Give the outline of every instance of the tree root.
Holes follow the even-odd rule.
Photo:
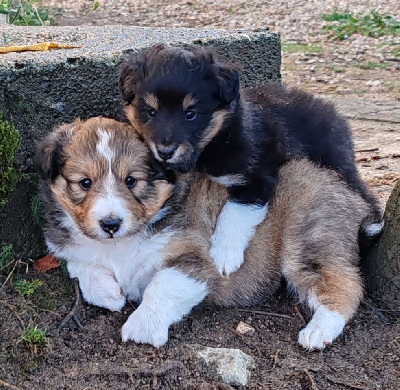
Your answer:
[[[76,313],[77,310],[80,304],[80,293],[78,279],[74,278],[73,280],[75,292],[75,301],[73,306],[71,310],[64,319],[59,326],[58,325],[57,332],[58,332],[65,327],[68,322],[72,319],[74,320],[79,329],[84,330],[86,330],[85,329]]]

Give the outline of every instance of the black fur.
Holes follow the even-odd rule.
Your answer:
[[[382,217],[377,201],[360,178],[355,164],[352,137],[348,122],[337,113],[333,105],[308,93],[276,83],[248,89],[239,90],[239,71],[236,66],[220,63],[212,50],[196,48],[191,49],[167,48],[159,45],[145,52],[131,57],[121,66],[119,81],[121,95],[126,110],[134,110],[140,133],[147,142],[167,146],[188,143],[194,148],[179,162],[165,163],[175,169],[185,171],[194,167],[214,177],[236,174],[244,175],[246,182],[227,187],[233,201],[248,204],[264,204],[271,198],[276,184],[278,168],[291,158],[308,157],[313,161],[337,171],[351,187],[373,206],[376,221]],[[222,128],[206,146],[201,145],[212,116],[220,111],[227,113]],[[183,99],[190,94],[198,101],[189,109],[196,112],[197,116],[193,121],[186,120],[182,105]],[[147,114],[148,107],[144,99],[146,92],[155,95],[159,103],[156,115],[150,119]]]

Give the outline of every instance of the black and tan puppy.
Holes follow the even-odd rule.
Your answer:
[[[46,240],[50,251],[66,260],[71,277],[78,277],[84,299],[93,304],[112,310],[121,310],[127,299],[139,302],[139,306],[128,318],[122,329],[122,339],[160,346],[167,342],[169,326],[183,318],[196,305],[206,298],[222,306],[247,305],[275,290],[283,275],[297,295],[315,312],[310,322],[300,333],[298,341],[305,349],[323,348],[337,337],[356,311],[362,296],[362,282],[358,267],[358,230],[368,222],[371,207],[356,193],[348,188],[333,171],[321,168],[306,160],[289,162],[279,169],[279,179],[267,216],[258,227],[255,236],[247,249],[243,266],[231,276],[222,277],[209,254],[218,217],[228,198],[226,188],[198,173],[181,175],[174,184],[152,168],[151,155],[146,145],[140,141],[131,126],[103,118],[92,118],[85,122],[79,121],[59,127],[39,144],[36,157],[46,209]]]
[[[261,87],[240,90],[239,71],[236,66],[219,62],[212,50],[203,48],[183,49],[158,45],[142,53],[134,55],[120,66],[119,84],[126,117],[151,149],[156,159],[183,173],[196,166],[199,171],[207,173],[213,180],[227,187],[231,199],[222,211],[217,228],[214,234],[211,252],[221,273],[229,274],[237,269],[243,261],[243,252],[257,225],[262,221],[267,211],[268,203],[276,187],[278,170],[281,165],[294,158],[305,157],[326,167],[333,169],[372,206],[375,223],[367,228],[366,235],[376,235],[382,228],[380,212],[377,202],[360,178],[355,165],[351,132],[345,119],[338,115],[333,105],[300,90],[288,88],[279,83],[265,85]]]

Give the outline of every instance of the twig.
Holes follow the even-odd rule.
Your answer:
[[[40,16],[37,8],[36,5],[32,4],[30,5],[32,5],[39,20],[42,26],[46,26],[45,25]]]
[[[292,316],[276,313],[263,311],[247,309],[237,309],[238,311],[243,312],[247,312],[251,313],[264,315],[288,319],[293,320],[293,318]]]
[[[301,313],[297,305],[294,305],[294,309],[296,312],[296,313],[300,319],[304,326],[308,325],[307,324],[307,322],[304,317]]]
[[[2,271],[2,270],[7,268],[15,261],[14,259],[12,260],[8,263],[3,266],[4,267],[0,267],[0,271]]]
[[[38,310],[46,312],[58,317],[62,317],[62,315],[51,310],[42,308],[36,305],[30,304],[30,307],[33,308],[38,309]]]
[[[19,388],[8,383],[0,379],[0,385],[2,385],[8,388],[15,390],[20,390]]]
[[[318,390],[318,388],[312,376],[308,370],[306,369],[302,370],[304,371],[308,378],[310,382],[312,390]]]
[[[364,149],[355,150],[355,152],[374,152],[379,150],[379,148],[378,147],[374,147],[376,148]]]
[[[335,379],[327,375],[326,374],[326,379],[329,381],[338,385],[340,385],[344,386],[358,390],[368,390],[368,388],[362,386],[358,386],[353,384],[351,384],[341,381]]]
[[[279,352],[280,354],[281,349],[277,349],[277,350],[273,357],[274,359],[274,361],[272,369],[274,369],[276,366],[278,358]]]
[[[17,262],[16,262],[12,270],[8,275],[6,279],[1,287],[2,290],[5,286],[7,282],[8,282],[15,270],[17,265]]]
[[[86,19],[90,16],[91,16],[93,12],[94,12],[98,9],[100,5],[99,1],[93,1],[92,8],[92,10],[85,16],[80,20],[78,26],[81,26]]]
[[[83,325],[80,322],[76,314],[76,310],[78,309],[80,302],[80,294],[78,281],[75,277],[73,280],[75,292],[75,301],[73,306],[71,310],[64,319],[58,327],[56,331],[60,331],[71,319],[75,319],[74,320],[80,329],[84,329]]]
[[[77,313],[74,313],[73,318],[78,327],[82,330],[85,330],[85,328],[82,324],[79,318],[76,314]]]

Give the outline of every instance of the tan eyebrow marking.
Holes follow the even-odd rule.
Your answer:
[[[157,96],[151,93],[146,93],[143,97],[147,105],[155,109],[156,110],[158,110],[159,101],[157,97]]]
[[[220,109],[222,110],[215,111],[206,129],[205,130],[203,135],[203,139],[199,142],[199,147],[203,148],[204,147],[216,136],[221,129],[227,116],[230,114],[230,111],[226,109]]]
[[[196,104],[197,100],[190,94],[189,94],[184,97],[182,105],[184,111],[192,106],[194,106]]]

